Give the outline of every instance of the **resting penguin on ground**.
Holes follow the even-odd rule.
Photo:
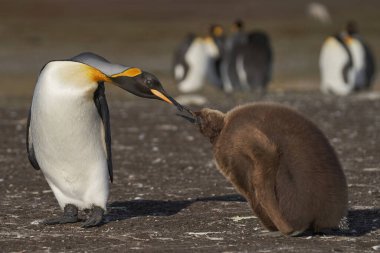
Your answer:
[[[205,108],[191,116],[179,115],[198,125],[202,134],[210,139],[217,166],[221,173],[235,186],[236,190],[246,198],[254,212],[266,228],[272,231],[279,231],[286,235],[295,236],[309,229],[316,231],[338,228],[340,221],[347,213],[348,200],[346,179],[334,150],[322,132],[310,121],[290,108],[270,103],[256,103],[238,107],[226,113]]]
[[[109,190],[108,178],[112,181],[111,137],[108,108],[104,91],[104,82],[112,82],[121,88],[138,96],[147,98],[160,99],[170,104],[174,104],[182,111],[182,107],[174,99],[167,95],[157,78],[151,74],[136,68],[130,68],[120,65],[112,64],[103,58],[91,53],[84,53],[67,60],[51,61],[43,67],[37,80],[27,124],[27,148],[29,160],[34,168],[42,171],[60,206],[64,211],[64,216],[45,220],[44,224],[58,224],[78,222],[78,209],[91,209],[91,213],[88,219],[84,222],[83,227],[91,227],[100,224],[106,206]]]

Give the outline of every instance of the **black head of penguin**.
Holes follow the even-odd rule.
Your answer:
[[[224,29],[221,25],[217,24],[213,24],[210,26],[209,33],[210,37],[213,39],[218,48],[219,52],[219,54],[222,54],[224,41],[225,39],[225,34]]]
[[[232,32],[242,32],[244,29],[245,28],[244,23],[241,19],[237,19],[237,21],[236,19],[232,25],[232,29],[231,27]]]
[[[168,103],[176,106],[180,111],[184,110],[182,106],[170,96],[167,93],[162,86],[159,80],[152,74],[141,70],[137,68],[130,68],[122,73],[111,76],[111,80],[118,86],[123,89],[137,96],[145,98],[156,99],[162,100]]]
[[[346,30],[348,34],[348,35],[352,36],[358,34],[359,32],[357,24],[355,21],[351,20],[352,21],[348,21],[346,26]]]
[[[165,91],[157,77],[152,74],[135,67],[129,68],[123,65],[110,63],[108,60],[101,56],[90,52],[85,52],[73,57],[68,60],[70,61],[79,62],[92,67],[95,73],[100,73],[101,78],[97,80],[100,84],[105,81],[109,81],[123,89],[139,97],[162,100],[168,103],[176,106],[181,112],[184,108],[171,97]]]

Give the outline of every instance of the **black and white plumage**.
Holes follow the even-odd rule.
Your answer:
[[[174,52],[173,59],[173,64],[172,68],[173,72],[173,75],[176,81],[179,82],[185,79],[188,73],[189,69],[189,65],[186,60],[186,54],[193,41],[196,37],[196,35],[192,33],[188,33],[185,37],[180,43]]]
[[[221,77],[223,85],[223,90],[228,93],[235,90],[239,90],[239,79],[237,71],[237,52],[240,45],[244,45],[246,41],[246,34],[242,31],[237,31],[227,37],[224,44],[222,57],[220,67]]]
[[[208,78],[212,83],[217,80],[215,72],[215,62],[219,55],[219,50],[213,38],[209,36],[207,37],[201,37],[189,34],[180,44],[174,54],[173,69],[174,77],[177,83],[179,91],[183,93],[188,93],[195,92],[201,89]]]
[[[355,23],[349,22],[346,28],[346,30],[336,35],[328,37],[323,44],[320,55],[321,87],[322,92],[327,93],[344,96],[352,93],[355,91],[366,89],[370,87],[374,78],[375,68],[375,63],[373,55],[368,45],[358,33],[357,28]]]
[[[246,39],[246,43],[237,46],[236,53],[236,68],[239,80],[239,85],[242,90],[257,90],[261,92],[261,93],[265,91],[266,87],[269,82],[271,78],[273,56],[269,38],[265,32],[260,31],[256,31],[248,34]]]
[[[264,31],[257,31],[245,32],[243,29],[243,24],[240,20],[235,22],[234,33],[227,37],[225,42],[222,59],[221,68],[221,74],[223,85],[223,90],[228,93],[238,90],[249,91],[259,90],[261,94],[264,91],[271,78],[273,55],[269,36]]]
[[[41,169],[59,204],[64,211],[64,215],[61,217],[45,220],[44,224],[52,224],[74,222],[78,221],[78,209],[91,209],[92,213],[83,226],[87,227],[96,226],[101,222],[106,206],[109,190],[108,178],[113,179],[110,124],[108,108],[104,90],[104,82],[111,82],[125,90],[142,97],[159,99],[177,106],[179,110],[184,109],[176,101],[166,94],[157,78],[152,75],[137,68],[131,68],[116,64],[112,64],[100,56],[90,53],[85,53],[67,60],[52,61],[45,65],[38,78],[28,119],[27,132],[27,148],[29,160],[35,169]]]
[[[321,84],[321,91],[325,93],[332,93],[338,95],[346,95],[353,91],[355,86],[355,75],[353,59],[352,53],[345,40],[349,38],[344,38],[341,34],[337,34],[339,35],[332,36],[326,39],[322,47],[321,51],[320,56]]]
[[[362,70],[361,74],[357,79],[355,86],[355,90],[368,89],[371,85],[373,81],[375,73],[375,61],[373,53],[370,47],[366,41],[360,33],[357,25],[355,21],[349,21],[347,24],[345,33],[346,33],[350,36],[358,41],[359,46],[360,50],[360,54],[359,56],[362,63]]]

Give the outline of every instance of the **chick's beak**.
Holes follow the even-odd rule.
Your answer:
[[[190,122],[190,123],[200,125],[201,123],[201,118],[199,116],[199,112],[194,112],[190,109],[186,107],[184,107],[184,111],[186,111],[182,114],[177,113],[176,115],[183,118],[184,119]]]

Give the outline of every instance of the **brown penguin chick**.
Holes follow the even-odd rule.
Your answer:
[[[225,114],[217,110],[203,109],[199,112],[194,113],[197,122],[203,135],[209,138],[213,146],[213,152],[218,168],[225,177],[235,186],[236,190],[246,198],[254,212],[259,218],[265,227],[272,231],[278,231],[287,235],[296,235],[310,229],[316,232],[326,229],[338,228],[340,221],[347,213],[347,186],[345,176],[334,150],[322,132],[310,121],[290,108],[270,103],[255,103],[235,108]]]

